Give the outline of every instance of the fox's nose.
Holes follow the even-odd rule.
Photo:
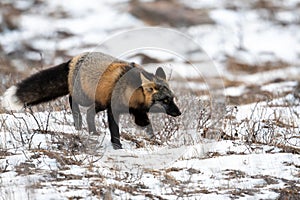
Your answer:
[[[178,110],[174,112],[171,114],[174,118],[175,117],[180,116],[182,114],[180,110]]]

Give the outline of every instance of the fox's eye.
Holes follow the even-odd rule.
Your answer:
[[[147,87],[146,89],[149,93],[153,92],[154,89],[150,87]]]
[[[167,98],[162,101],[167,104],[169,103],[169,98],[168,100]]]

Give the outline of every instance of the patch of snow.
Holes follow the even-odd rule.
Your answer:
[[[225,95],[228,96],[238,96],[242,95],[245,91],[245,86],[239,86],[237,87],[229,87],[225,88]]]
[[[234,75],[227,72],[223,72],[230,80],[234,80],[243,82],[250,85],[252,84],[257,85],[263,85],[269,82],[271,82],[277,79],[297,80],[298,79],[298,75],[300,72],[300,68],[296,66],[291,66],[293,67],[279,69],[252,74],[244,74],[241,76]]]
[[[288,92],[292,91],[295,87],[296,85],[297,87],[298,82],[294,81],[284,81],[286,82],[278,83],[274,83],[265,85],[261,87],[261,90],[273,92]]]

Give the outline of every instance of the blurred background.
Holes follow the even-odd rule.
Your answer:
[[[259,97],[251,99],[249,93],[272,95],[269,90],[262,91],[261,86],[272,83],[285,82],[289,93],[296,88],[299,80],[300,38],[300,0],[287,0],[283,1],[273,0],[184,0],[105,0],[101,1],[91,0],[87,1],[81,0],[71,1],[49,0],[1,0],[0,5],[0,71],[2,83],[1,92],[5,89],[8,82],[27,76],[37,70],[57,64],[85,51],[91,51],[102,42],[113,35],[130,29],[151,26],[165,27],[177,30],[186,34],[198,43],[219,68],[223,81],[227,89],[226,93],[232,103],[237,103],[247,101],[251,102],[259,100]],[[149,62],[164,62],[163,58],[154,57],[150,55],[140,54],[141,64]],[[201,62],[201,58],[193,58],[195,62]],[[287,92],[285,87],[283,96]],[[279,87],[275,87],[277,92]]]

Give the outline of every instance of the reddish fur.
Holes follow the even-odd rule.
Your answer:
[[[95,101],[105,107],[109,104],[110,100],[111,100],[112,92],[118,80],[121,75],[125,70],[125,67],[128,66],[128,63],[112,63],[111,65],[107,67],[107,68],[101,76],[96,88],[96,93],[94,94],[86,94],[90,97],[94,97],[90,95],[95,95]],[[85,84],[89,84],[83,82],[83,89],[85,88]]]

